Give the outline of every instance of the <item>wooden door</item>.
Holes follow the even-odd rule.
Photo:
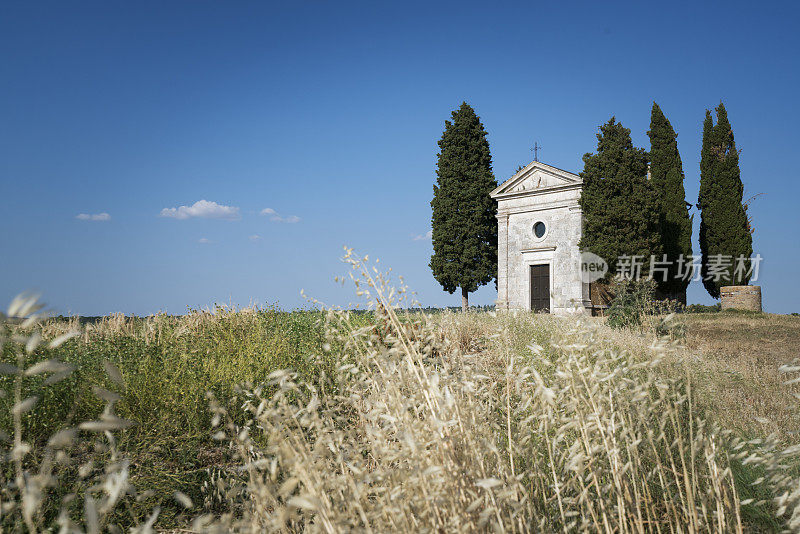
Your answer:
[[[530,287],[531,311],[545,311],[549,312],[550,304],[550,273],[549,264],[544,264],[540,265],[530,265]]]

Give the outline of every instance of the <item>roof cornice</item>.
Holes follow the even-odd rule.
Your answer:
[[[505,195],[504,191],[512,188],[519,182],[536,170],[540,170],[555,177],[565,181],[567,185],[578,184],[582,184],[582,180],[579,175],[558,168],[538,161],[533,161],[525,167],[521,169],[510,178],[501,184],[490,193],[492,197],[498,198],[502,195]],[[562,186],[551,186],[548,188],[542,188],[541,191],[548,189]]]
[[[513,198],[518,198],[541,195],[554,192],[573,190],[578,190],[582,189],[582,182],[578,183],[572,183],[568,184],[551,186],[540,188],[516,192],[498,193],[493,192],[491,196],[498,200],[503,200]]]

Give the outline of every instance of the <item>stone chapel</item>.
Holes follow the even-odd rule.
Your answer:
[[[589,284],[581,280],[581,255],[578,245],[582,230],[582,215],[579,203],[582,187],[582,179],[577,175],[534,160],[494,190],[491,195],[498,203],[498,244],[497,309],[543,311],[557,314],[582,313],[591,309]]]

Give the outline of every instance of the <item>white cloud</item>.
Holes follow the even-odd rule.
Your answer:
[[[89,221],[109,221],[111,218],[110,214],[106,212],[101,212],[103,213],[93,214],[81,213],[76,216],[76,219],[80,220]]]
[[[200,200],[189,206],[181,206],[177,208],[165,208],[161,210],[160,216],[182,220],[193,218],[223,219],[230,220],[240,219],[239,208],[237,207],[222,205],[215,202],[204,200]]]
[[[248,237],[252,241],[259,241],[261,238],[261,236],[257,234],[254,234]]]
[[[415,241],[425,240],[429,240],[432,239],[432,230],[429,230],[427,233],[414,236],[413,239]]]
[[[198,240],[198,243],[203,244],[208,244],[212,243],[212,241],[204,237]]]
[[[270,208],[266,208],[260,211],[261,215],[270,216],[270,220],[274,222],[294,224],[300,222],[301,218],[295,215],[284,217],[278,214],[274,209]]]

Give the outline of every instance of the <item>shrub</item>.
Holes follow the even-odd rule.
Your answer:
[[[656,300],[656,282],[650,279],[635,280],[617,279],[613,285],[613,290],[614,297],[609,308],[608,325],[614,328],[636,328],[653,332],[659,337],[668,337],[672,339],[677,339],[685,337],[686,327],[684,323],[678,319],[675,313],[682,306],[675,300]]]
[[[638,280],[616,279],[613,288],[614,297],[611,303],[608,313],[608,323],[612,328],[633,327],[638,327],[642,325],[643,316],[652,310],[656,285],[653,280]]]
[[[718,303],[711,305],[693,304],[689,305],[685,308],[686,313],[716,313],[721,311],[721,303]]]

